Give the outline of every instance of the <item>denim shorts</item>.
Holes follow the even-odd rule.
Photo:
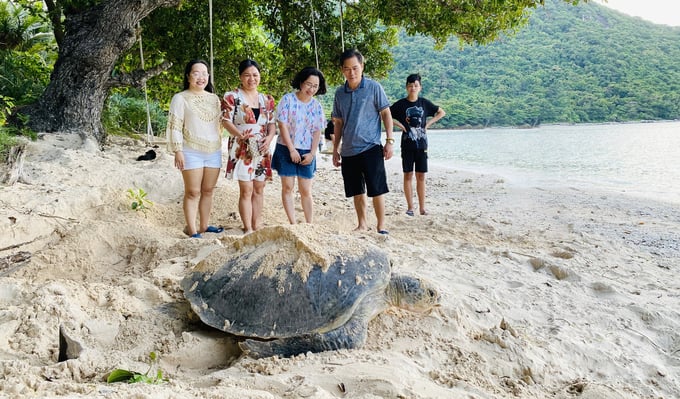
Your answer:
[[[220,150],[210,153],[203,152],[190,149],[184,149],[183,151],[185,163],[184,164],[184,170],[189,170],[203,168],[215,168],[220,169],[222,164],[222,151]]]
[[[272,168],[278,172],[279,176],[288,177],[299,177],[309,179],[313,179],[316,169],[316,158],[308,165],[303,165],[292,162],[288,148],[281,144],[277,144],[272,159]],[[307,150],[297,149],[298,153],[302,156],[311,152],[311,150]]]

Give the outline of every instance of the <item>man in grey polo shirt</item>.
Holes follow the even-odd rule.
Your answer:
[[[394,141],[393,134],[393,123],[390,110],[390,104],[381,85],[375,81],[363,76],[364,62],[363,56],[356,48],[344,52],[340,58],[340,63],[346,82],[336,90],[332,114],[334,124],[333,153],[333,165],[341,167],[346,197],[353,197],[354,205],[358,220],[357,230],[369,230],[367,219],[367,201],[366,196],[371,197],[377,220],[377,231],[381,234],[389,234],[385,227],[385,204],[383,194],[389,192],[384,161],[392,158]],[[387,139],[384,147],[381,141],[381,120],[385,127]]]

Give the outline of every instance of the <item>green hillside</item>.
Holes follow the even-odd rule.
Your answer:
[[[434,49],[434,42],[430,38],[401,35],[399,44],[393,50],[395,66],[387,79],[381,80],[390,99],[395,100],[405,95],[405,78],[410,73],[419,72],[423,77],[423,95],[444,108],[448,114],[437,127],[537,125],[543,123],[615,122],[641,120],[667,120],[680,119],[680,28],[657,25],[614,11],[595,3],[572,6],[558,0],[547,0],[545,6],[534,10],[529,23],[513,37],[506,37],[490,45],[460,47],[455,39],[439,51]]]

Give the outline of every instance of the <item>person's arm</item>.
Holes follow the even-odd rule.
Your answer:
[[[339,118],[333,118],[334,131],[333,138],[333,163],[336,167],[340,166],[341,162],[340,149],[340,143],[342,138],[343,124],[343,120]]]
[[[395,107],[398,102],[397,102],[390,107],[390,113],[392,117],[394,126],[395,126],[403,131],[407,131],[407,130],[395,116],[395,114],[399,112]]]
[[[311,152],[302,157],[300,164],[304,165],[312,164],[311,163],[314,159],[319,146],[319,143],[321,139],[321,130],[318,130],[313,133],[312,144]]]
[[[185,161],[183,151],[183,140],[184,118],[184,101],[180,94],[175,94],[171,101],[169,112],[168,122],[166,130],[167,146],[168,151],[173,153],[174,157],[174,164],[179,170],[183,170]]]
[[[227,132],[232,136],[238,139],[245,139],[249,136],[252,131],[250,128],[242,132],[239,129],[233,122],[236,104],[235,103],[235,96],[231,93],[226,93],[221,101],[222,111],[223,109],[222,125]]]
[[[230,135],[235,137],[236,138],[240,139],[244,139],[248,137],[252,130],[253,129],[246,129],[245,131],[241,132],[233,122],[229,120],[223,120],[222,122],[222,126],[227,130]]]
[[[275,101],[271,95],[265,95],[265,104],[264,109],[266,109],[267,115],[266,134],[262,143],[261,144],[259,149],[261,154],[266,155],[269,151],[270,145],[272,141],[276,134]],[[261,112],[263,107],[261,106]]]
[[[393,153],[394,144],[395,140],[393,136],[393,128],[394,124],[389,107],[387,107],[380,111],[381,118],[385,127],[386,135],[386,142],[384,148],[384,159],[388,160],[392,157]]]
[[[433,117],[428,121],[427,122],[425,126],[427,130],[431,125],[435,123],[446,115],[446,112],[442,109],[444,108],[438,107],[437,111]]]
[[[294,146],[293,140],[291,139],[289,131],[289,127],[287,123],[278,119],[278,123],[281,139],[281,140],[288,150],[290,155],[291,161],[295,163],[300,163],[301,159],[300,154]]]

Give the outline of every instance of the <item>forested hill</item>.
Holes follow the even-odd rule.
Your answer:
[[[594,2],[573,6],[558,0],[547,0],[544,6],[532,11],[530,22],[515,35],[485,46],[468,46],[461,49],[454,39],[440,51],[435,50],[433,41],[428,38],[402,35],[398,46],[393,49],[395,66],[387,79],[380,79],[391,101],[405,96],[405,79],[408,74],[418,72],[423,76],[423,96],[446,109],[447,116],[437,127],[536,125],[542,123],[569,123],[680,119],[680,29],[652,23],[617,12]]]

